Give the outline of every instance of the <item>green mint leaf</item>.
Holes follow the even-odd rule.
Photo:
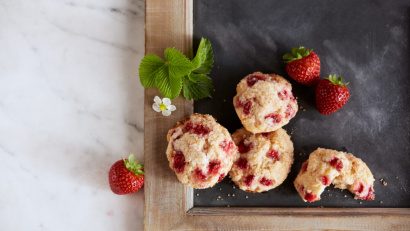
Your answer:
[[[194,67],[191,61],[183,54],[178,50],[174,48],[168,48],[164,51],[164,55],[166,62],[165,62],[168,67],[169,75],[169,76],[175,79],[176,78],[181,78],[186,75],[190,73],[194,68]]]
[[[203,74],[192,73],[188,76],[185,76],[183,80],[184,84],[183,85],[183,96],[187,99],[191,100],[192,99],[196,100],[208,97],[211,97],[211,93],[214,88],[213,87],[212,81],[207,75]]]
[[[208,74],[210,73],[214,63],[212,46],[209,40],[205,38],[201,38],[201,40],[198,47],[197,52],[192,62],[194,64],[195,68],[194,72],[197,73],[204,74]]]
[[[158,88],[162,95],[171,99],[175,98],[176,97],[180,94],[182,87],[182,76],[178,76],[170,75],[170,69],[169,65],[164,65],[156,72],[155,81],[155,86]]]
[[[156,87],[155,86],[155,79],[156,71],[166,63],[161,59],[161,58],[156,55],[146,55],[141,61],[140,65],[139,66],[139,75],[141,84],[146,88]]]

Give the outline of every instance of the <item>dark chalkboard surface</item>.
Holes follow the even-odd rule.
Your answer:
[[[236,85],[245,75],[255,71],[275,72],[289,79],[285,74],[281,56],[292,47],[302,45],[314,49],[321,59],[321,75],[326,76],[332,73],[342,74],[350,84],[351,99],[342,110],[330,116],[321,115],[314,109],[314,90],[291,82],[300,107],[298,114],[285,128],[292,136],[295,148],[295,162],[287,179],[281,186],[265,193],[255,194],[245,192],[233,187],[233,183],[227,178],[213,188],[202,190],[195,190],[194,206],[249,206],[290,207],[318,206],[331,207],[410,207],[410,28],[410,0],[387,1],[383,0],[319,0],[315,1],[297,0],[292,1],[282,0],[196,0],[194,7],[194,34],[196,46],[200,37],[206,37],[212,40],[216,62],[212,75],[216,90],[212,98],[195,102],[195,112],[212,114],[223,125],[233,132],[242,126],[231,104]],[[351,152],[365,161],[373,172],[375,179],[376,200],[371,202],[361,202],[354,200],[350,192],[330,188],[323,193],[321,201],[310,204],[304,203],[299,197],[292,184],[302,163],[316,147],[324,147]],[[387,182],[387,187],[378,182],[382,178]]]

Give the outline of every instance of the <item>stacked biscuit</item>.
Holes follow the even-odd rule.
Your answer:
[[[282,127],[287,124],[296,114],[298,110],[297,102],[292,93],[292,85],[280,75],[255,72],[242,79],[237,86],[237,93],[233,100],[235,110],[244,127],[231,134],[210,115],[193,114],[187,119],[178,123],[175,127],[169,130],[167,138],[169,143],[166,152],[171,168],[176,174],[180,181],[195,188],[207,188],[213,186],[229,174],[232,180],[240,189],[250,192],[262,192],[270,190],[282,184],[287,177],[292,165],[294,148],[290,137]],[[357,199],[374,199],[373,188],[374,178],[364,162],[350,154],[320,148],[311,154],[309,158],[304,164],[294,183],[296,188],[303,200],[310,202],[319,200],[324,188],[333,183],[337,188],[348,189],[355,194]]]

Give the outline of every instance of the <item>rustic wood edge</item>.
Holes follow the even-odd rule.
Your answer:
[[[360,216],[381,215],[392,216],[390,215],[404,216],[408,216],[410,219],[410,208],[282,208],[260,207],[192,207],[186,214],[193,216],[210,215],[214,215],[223,216],[235,214],[236,215],[244,215],[267,216]]]
[[[406,230],[410,225],[410,209],[390,208],[264,208],[233,208],[193,207],[193,189],[180,184],[168,168],[168,162],[165,156],[166,142],[165,138],[167,130],[180,120],[193,113],[193,102],[178,98],[172,101],[178,108],[170,117],[164,117],[151,109],[154,95],[159,95],[155,89],[146,89],[144,103],[144,130],[145,190],[144,225],[145,230],[287,230],[325,229],[362,230]],[[193,0],[146,0],[145,7],[145,52],[161,55],[164,49],[171,46],[178,48],[188,55],[192,55],[193,25]]]
[[[146,89],[144,93],[144,151],[145,173],[145,183],[144,190],[145,194],[144,217],[144,230],[170,230],[182,222],[187,215],[186,212],[193,207],[193,189],[182,185],[176,179],[175,175],[169,170],[168,163],[165,155],[166,145],[166,133],[176,122],[193,113],[193,102],[185,100],[180,97],[171,101],[178,109],[168,117],[164,117],[159,113],[152,111],[153,96],[160,95],[156,89]],[[191,57],[192,53],[193,14],[192,9],[193,0],[146,0],[145,5],[145,53],[151,53],[163,56],[163,50],[167,47],[175,47]]]

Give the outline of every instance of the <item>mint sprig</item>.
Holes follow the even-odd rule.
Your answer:
[[[140,83],[146,88],[157,88],[164,96],[172,99],[180,95],[182,89],[183,95],[188,100],[194,99],[195,100],[210,97],[213,89],[212,79],[208,76],[212,69],[214,60],[213,59],[213,53],[211,44],[208,39],[202,38],[199,45],[197,52],[194,58],[190,60],[178,50],[174,48],[167,48],[164,52],[164,59],[160,58],[159,56],[150,54],[145,56],[140,63],[139,69]]]

